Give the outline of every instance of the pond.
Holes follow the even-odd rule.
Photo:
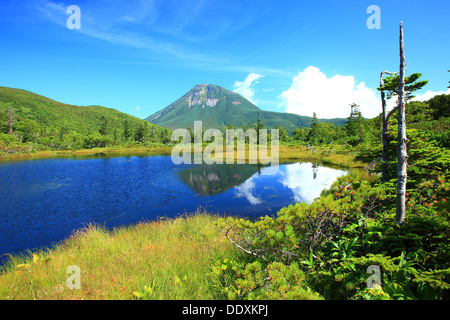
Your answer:
[[[222,165],[174,165],[170,156],[117,155],[113,156],[41,159],[0,162],[0,261],[5,258],[5,253],[17,253],[24,250],[47,246],[67,238],[73,231],[94,222],[110,229],[123,225],[152,220],[162,217],[175,217],[184,213],[194,212],[200,207],[217,214],[255,218],[266,215],[275,215],[280,208],[302,201],[310,203],[326,188],[347,171],[309,163],[285,163],[275,167],[266,167],[248,164]]]

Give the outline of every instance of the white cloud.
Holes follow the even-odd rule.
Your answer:
[[[426,101],[432,98],[437,95],[446,94],[450,94],[450,89],[446,90],[448,91],[440,91],[436,92],[429,90],[422,94],[413,94],[416,96],[410,100],[413,101]],[[388,111],[391,110],[397,105],[398,101],[398,98],[399,97],[395,96],[390,99],[388,99],[386,103],[387,109]]]
[[[336,75],[329,78],[315,66],[310,66],[293,78],[292,86],[287,90],[282,92],[277,98],[281,101],[280,106],[284,106],[287,112],[301,115],[312,116],[314,111],[318,118],[345,118],[349,116],[350,112],[350,105],[354,103],[358,104],[363,117],[371,118],[377,116],[381,111],[381,101],[377,90],[366,87],[365,82],[356,83],[354,76],[346,76]]]
[[[432,98],[437,95],[448,94],[450,94],[450,89],[445,90],[447,91],[442,91],[434,92],[430,90],[422,94],[416,94],[412,101],[426,101]]]
[[[251,102],[256,105],[258,101],[254,99],[255,91],[252,85],[258,83],[257,79],[258,79],[264,76],[261,75],[256,73],[250,73],[243,82],[239,81],[236,81],[233,86],[233,91],[241,95],[245,98]]]
[[[138,106],[133,110],[138,111],[140,111],[141,107],[139,106]]]

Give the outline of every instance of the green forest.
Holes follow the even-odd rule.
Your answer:
[[[9,155],[25,153],[31,153],[44,150],[72,150],[119,146],[127,147],[144,146],[152,146],[169,143],[170,139],[170,131],[141,119],[131,116],[113,109],[97,106],[77,106],[61,103],[25,90],[16,89],[4,87],[0,87],[0,155]]]

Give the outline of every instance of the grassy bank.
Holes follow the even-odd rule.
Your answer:
[[[72,150],[50,151],[39,151],[31,153],[0,155],[0,160],[23,159],[48,158],[53,158],[73,156],[106,155],[135,154],[149,154],[147,155],[158,154],[171,155],[172,150],[172,146],[161,146],[159,147],[121,147],[99,148]],[[334,165],[351,168],[363,168],[368,164],[355,160],[355,155],[331,153],[328,152],[329,148],[323,147],[317,147],[315,153],[305,148],[301,151],[301,147],[282,145],[279,148],[279,161],[305,161],[320,162],[325,164]],[[236,160],[240,159],[245,161],[254,160],[249,157],[249,147],[246,145],[244,157],[240,157],[235,150],[233,157]],[[223,155],[224,163],[227,155],[224,147]],[[271,155],[271,150],[269,146],[267,155]]]
[[[295,160],[305,161],[320,162],[326,164],[334,165],[343,167],[354,168],[363,168],[367,166],[367,164],[362,162],[355,159],[355,155],[346,154],[330,153],[329,148],[325,147],[317,147],[315,153],[303,147],[302,151],[300,147],[290,146],[285,146],[281,145],[279,148],[279,152],[280,160],[290,160],[297,161]]]
[[[101,155],[128,154],[165,154],[170,155],[172,147],[108,147],[105,148],[80,149],[78,150],[63,150],[55,151],[57,150],[38,151],[30,153],[20,153],[6,154],[0,155],[0,160],[19,159],[51,158],[66,157],[66,156]]]
[[[193,215],[144,223],[116,229],[110,232],[97,226],[91,226],[76,233],[63,243],[48,250],[24,256],[11,257],[6,266],[2,267],[0,277],[0,299],[135,299],[139,298],[150,299],[220,299],[215,288],[217,279],[211,275],[211,265],[218,259],[232,259],[240,255],[237,249],[228,242],[217,225],[218,217],[198,212]],[[73,264],[80,268],[81,289],[69,290],[66,285],[68,276],[67,268]]]
[[[356,160],[354,155],[344,154],[330,153],[329,148],[323,147],[317,147],[315,153],[311,150],[302,149],[296,146],[291,146],[281,145],[279,147],[278,158],[279,162],[295,161],[308,162],[315,162],[349,168],[363,168],[367,166],[367,164],[360,161]],[[243,160],[247,163],[250,161],[273,164],[271,148],[261,154],[257,153],[252,158],[249,154],[249,148],[247,145],[245,149],[245,154],[239,154],[236,149],[233,154],[227,153],[224,149],[223,156],[224,162],[229,157],[234,157],[235,160]],[[216,156],[213,152],[212,157]]]

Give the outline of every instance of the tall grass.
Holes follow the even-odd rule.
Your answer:
[[[100,154],[104,155],[127,154],[161,154],[170,155],[171,153],[172,147],[166,146],[135,146],[133,147],[110,147],[86,149],[72,150],[48,150],[36,151],[28,153],[16,153],[10,154],[0,153],[0,160],[20,159],[39,158],[49,158],[69,156],[86,155],[96,155]]]
[[[171,155],[172,150],[172,146],[153,146],[151,147],[118,147],[98,148],[74,150],[48,151],[39,151],[34,153],[24,154],[0,155],[0,160],[6,160],[22,158],[46,158],[72,156],[93,155],[108,155],[131,154],[158,154]],[[329,148],[323,147],[317,147],[315,153],[311,150],[306,150],[306,146],[302,152],[299,146],[279,145],[279,161],[315,161],[338,166],[353,168],[361,168],[368,165],[355,160],[355,156],[344,154],[331,154],[327,152]],[[258,151],[256,155],[249,155],[249,147],[247,143],[245,147],[245,154],[240,155],[235,148],[233,153],[229,154],[224,146],[221,154],[216,157],[222,156],[224,163],[228,156],[235,160],[244,160],[247,164],[251,161],[270,163],[273,162],[272,158],[271,147],[267,147],[267,158],[264,151],[261,156]],[[212,156],[216,156],[213,151]],[[194,151],[193,146],[191,151]]]
[[[306,150],[306,146],[302,151],[300,147],[294,146],[280,145],[279,148],[278,157],[279,161],[305,161],[310,162],[310,161],[350,168],[362,168],[368,165],[356,160],[354,155],[345,154],[329,153],[329,148],[325,148],[317,147],[315,153],[311,150]],[[252,158],[249,154],[249,148],[247,145],[243,157],[235,150],[233,154],[229,154],[224,149],[223,158],[230,156],[236,160],[245,160],[247,163],[252,160],[256,161],[263,160],[267,162],[273,161],[271,157],[273,157],[270,146],[268,149],[268,158],[265,157],[265,151],[263,154],[262,159],[258,158],[260,157],[259,152]]]
[[[218,218],[200,211],[195,214],[172,219],[141,223],[108,231],[96,225],[92,225],[76,232],[62,244],[38,253],[12,257],[2,269],[0,275],[0,299],[135,299],[139,298],[152,299],[217,299],[215,291],[216,280],[210,273],[212,264],[216,259],[235,258],[240,254],[223,236],[220,229],[216,224]],[[69,289],[66,284],[68,276],[67,268],[73,264],[80,268],[81,289]]]

